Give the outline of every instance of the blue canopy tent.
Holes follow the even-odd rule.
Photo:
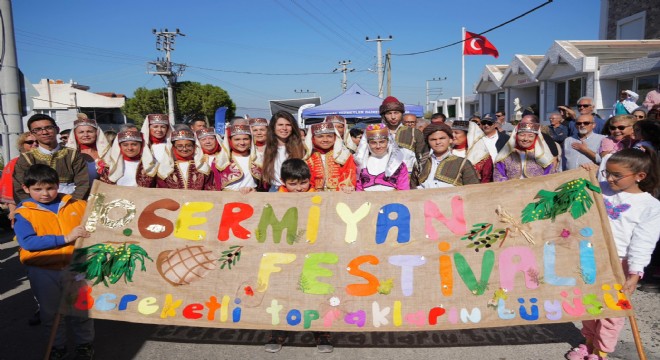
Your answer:
[[[379,108],[382,103],[383,99],[369,93],[357,84],[353,84],[349,89],[333,99],[323,104],[303,110],[302,115],[303,119],[322,119],[328,115],[340,115],[352,122],[358,122],[365,119],[369,119],[380,118]],[[423,117],[423,107],[420,105],[411,105],[405,104],[405,112],[414,114],[418,117]],[[308,122],[313,124],[314,121]]]

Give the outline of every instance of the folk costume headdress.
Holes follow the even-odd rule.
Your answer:
[[[250,125],[230,125],[225,132],[227,133],[222,143],[223,150],[217,155],[215,162],[215,167],[222,172],[228,166],[229,166],[232,160],[232,156],[231,137],[238,135],[247,135],[252,137]],[[255,143],[251,140],[250,152],[249,156],[250,164],[254,164],[261,168],[263,163],[263,155],[257,151]]]
[[[106,163],[109,168],[108,178],[111,182],[115,183],[124,176],[124,156],[121,150],[120,144],[127,141],[134,141],[142,143],[141,153],[139,156],[144,171],[147,175],[152,177],[156,175],[157,171],[158,165],[152,154],[150,149],[145,147],[143,136],[141,133],[136,130],[126,130],[118,133],[109,152],[109,161]]]
[[[489,156],[490,156],[485,141],[485,135],[479,126],[474,122],[462,120],[455,120],[451,125],[452,130],[461,130],[467,132],[467,142],[466,159],[470,161],[472,164],[476,164]]]
[[[208,157],[203,152],[200,145],[193,132],[188,128],[171,131],[169,139],[170,140],[167,144],[169,156],[167,162],[159,164],[158,169],[158,176],[162,179],[167,178],[174,170],[175,162],[174,158],[176,156],[173,151],[173,145],[175,141],[184,140],[192,141],[194,145],[194,151],[192,160],[194,163],[197,170],[203,174],[208,175],[210,171],[210,167],[208,163]]]
[[[387,153],[383,158],[387,163],[385,174],[387,176],[392,176],[401,165],[404,159],[404,156],[394,139],[386,125],[382,124],[369,124],[365,130],[364,134],[361,139],[354,157],[354,159],[359,170],[367,166],[367,160],[371,155],[368,142],[371,140],[388,139]]]
[[[98,154],[99,159],[103,159],[106,160],[106,155],[110,149],[110,145],[102,130],[98,125],[96,120],[87,118],[87,115],[81,113],[77,115],[78,118],[73,123],[72,136],[69,136],[66,146],[75,150],[82,150],[86,145],[79,144],[75,131],[76,128],[82,126],[90,126],[96,129],[96,141],[94,146],[90,146],[91,148],[95,148]]]
[[[214,155],[222,150],[221,145],[223,140],[219,135],[215,133],[215,128],[207,127],[196,131],[195,135],[198,140],[207,137],[214,137],[216,141],[216,146],[212,152],[208,152],[204,149],[201,150],[207,155]]]
[[[264,118],[249,118],[248,122],[251,130],[252,131],[254,127],[262,126],[267,128],[269,124],[268,120]],[[252,139],[254,143],[258,146],[263,146],[265,145],[265,141],[261,143],[257,143],[257,141],[254,137],[254,135],[252,135]]]
[[[142,125],[141,132],[144,136],[145,145],[150,147],[153,143],[165,143],[167,142],[172,131],[172,124],[170,120],[168,115],[164,114],[148,114],[145,118],[145,120]],[[156,139],[150,136],[149,125],[154,125],[157,124],[168,125],[167,133],[163,139]]]
[[[534,123],[520,123],[514,130],[511,135],[509,140],[498,154],[494,162],[495,163],[502,161],[511,155],[514,151],[525,151],[529,156],[530,152],[536,162],[544,169],[553,163],[555,159],[543,137],[540,132],[540,124]],[[537,135],[534,144],[528,149],[518,149],[517,144],[517,133],[533,133]]]
[[[335,162],[343,166],[352,154],[345,145],[338,132],[335,128],[333,123],[329,122],[320,122],[322,123],[313,124],[307,133],[304,141],[306,149],[306,153],[303,159],[306,160],[311,156],[314,148],[314,136],[322,134],[335,134],[335,141],[332,150],[332,156]]]
[[[402,113],[406,112],[405,111],[405,107],[403,103],[401,102],[396,98],[392,96],[387,96],[383,101],[379,109],[379,112],[381,116],[385,114],[386,112],[391,111],[398,111]]]

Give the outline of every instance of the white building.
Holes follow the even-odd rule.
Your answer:
[[[72,81],[68,83],[58,80],[43,79],[38,83],[33,85],[35,92],[30,93],[31,105],[28,109],[28,115],[23,118],[24,128],[27,129],[26,123],[30,116],[36,113],[46,114],[55,119],[61,130],[70,129],[78,113],[85,113],[90,119],[96,119],[103,129],[113,128],[117,130],[120,125],[126,123],[126,117],[122,114],[121,109],[125,103],[126,98],[123,94],[107,93],[97,93],[89,92],[90,87]]]

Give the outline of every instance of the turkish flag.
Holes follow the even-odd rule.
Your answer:
[[[498,59],[499,54],[498,51],[492,43],[491,43],[483,36],[466,31],[465,33],[464,50],[463,55],[491,55]]]

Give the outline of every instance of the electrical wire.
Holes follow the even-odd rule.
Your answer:
[[[478,35],[482,35],[504,26],[521,18],[553,2],[553,0],[547,0],[546,2],[528,11],[505,22],[495,26],[482,32],[478,33]],[[466,41],[471,39],[471,37],[459,41],[432,49],[421,51],[409,53],[395,54],[391,54],[394,56],[409,56],[422,54],[431,52],[443,49],[463,43]]]

